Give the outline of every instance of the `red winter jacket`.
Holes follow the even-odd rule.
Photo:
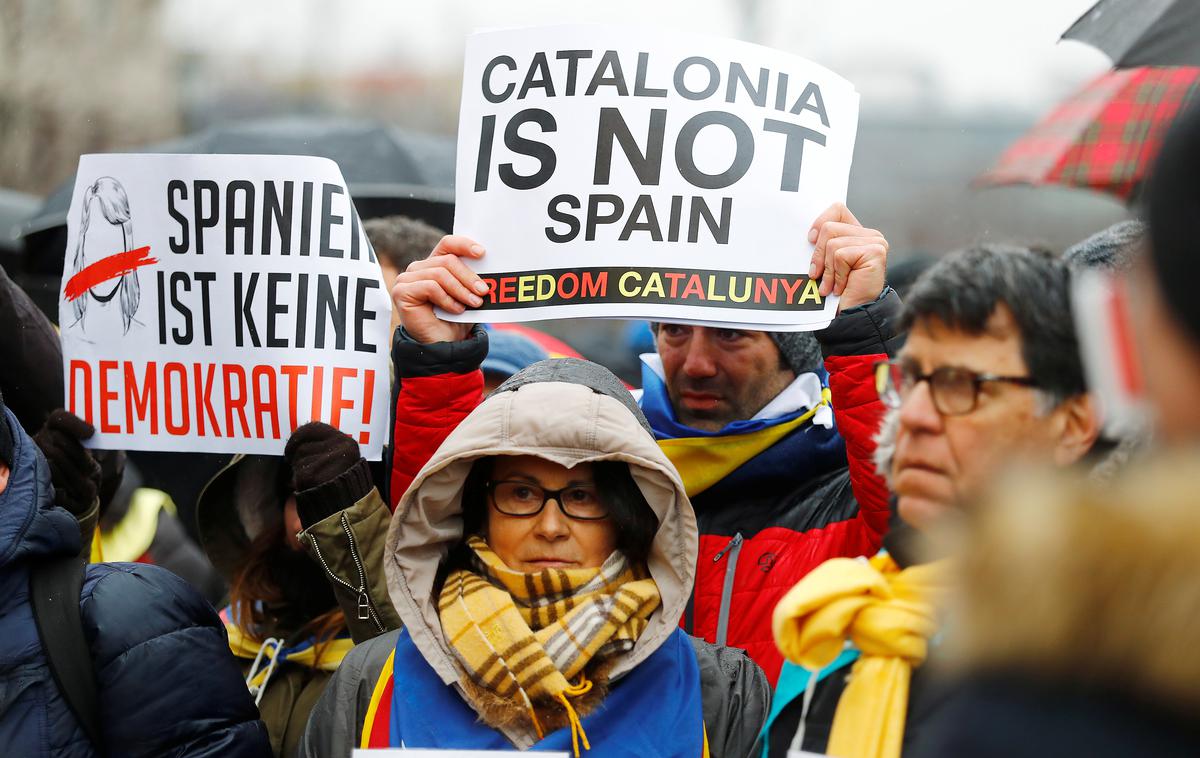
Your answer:
[[[484,382],[479,368],[488,352],[487,333],[477,325],[465,341],[424,345],[413,341],[401,328],[396,331],[393,346],[393,360],[395,365],[394,412],[391,473],[389,485],[389,506],[393,511],[417,474],[450,433],[481,401]]]
[[[829,558],[871,555],[879,550],[889,522],[889,491],[873,465],[874,439],[884,413],[874,385],[873,363],[886,359],[896,344],[901,301],[890,289],[878,301],[843,312],[826,330],[816,333],[824,352],[837,428],[846,446],[830,457],[827,444],[807,453],[790,468],[786,462],[794,432],[761,455],[770,457],[770,466],[749,476],[739,471],[692,498],[700,531],[700,549],[693,603],[682,624],[690,632],[712,642],[743,648],[762,668],[774,686],[784,660],[775,645],[771,625],[774,606],[793,585],[815,567]],[[806,469],[800,478],[788,468]]]
[[[784,475],[726,489],[720,483],[693,498],[700,530],[700,554],[693,602],[681,623],[687,631],[710,642],[744,648],[775,684],[783,661],[774,644],[770,623],[775,604],[804,575],[828,558],[875,554],[889,525],[889,492],[873,466],[874,436],[884,412],[874,387],[873,364],[888,357],[897,341],[900,301],[891,289],[875,302],[846,311],[818,336],[824,352],[838,431],[845,440],[845,454],[800,483]],[[393,351],[400,385],[396,405],[391,495],[393,509],[417,473],[457,423],[479,402],[483,378],[477,368],[487,353],[486,333],[478,327],[467,341],[420,345],[398,332]]]

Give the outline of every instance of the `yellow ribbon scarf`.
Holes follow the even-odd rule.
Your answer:
[[[288,662],[327,672],[335,671],[354,645],[351,639],[338,637],[291,652],[287,656]],[[230,650],[238,658],[253,660],[262,652],[266,659],[264,664],[269,664],[278,652],[279,647],[267,646],[247,636],[235,624],[227,622],[225,626],[228,635]],[[262,684],[269,669],[264,665],[248,683],[253,686]]]
[[[751,432],[720,436],[686,437],[659,440],[659,446],[678,471],[689,497],[694,497],[715,485],[741,466],[814,418],[819,409],[831,403],[830,389],[822,388],[820,403],[793,420]]]
[[[897,758],[901,755],[911,674],[926,658],[929,638],[937,631],[934,602],[945,586],[946,561],[917,565],[901,570],[885,552],[868,561],[837,557],[820,565],[797,584],[778,603],[773,614],[773,632],[779,650],[789,661],[813,671],[828,665],[841,653],[848,638],[862,654],[853,666],[847,686],[840,697],[831,730],[827,753],[842,758]]]
[[[553,702],[564,708],[578,755],[578,741],[589,747],[578,716],[569,699],[587,693],[593,685],[584,674],[589,662],[630,650],[647,625],[647,619],[660,603],[658,587],[642,567],[631,567],[621,553],[615,552],[599,569],[550,569],[530,574],[510,570],[480,537],[472,536],[467,543],[475,553],[478,572],[457,570],[447,578],[438,604],[444,634],[471,682],[503,699],[524,703],[538,736],[545,736],[536,711]],[[576,685],[568,680],[578,677]]]

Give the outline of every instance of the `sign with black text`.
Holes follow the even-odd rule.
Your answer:
[[[293,429],[310,420],[326,421],[358,440],[366,458],[379,459],[388,429],[390,299],[337,165],[328,159],[303,156],[191,155],[86,155],[81,158],[68,219],[68,240],[59,310],[68,409],[96,427],[90,446],[113,449],[280,454]]]
[[[568,26],[483,32],[467,41],[458,148],[455,232],[476,239],[488,252],[474,267],[492,287],[482,307],[450,319],[498,322],[593,316],[740,324],[772,329],[810,329],[824,327],[836,312],[836,298],[822,296],[807,275],[813,246],[806,239],[810,225],[832,202],[845,200],[857,126],[859,97],[851,84],[829,70],[794,55],[746,43],[637,28]]]

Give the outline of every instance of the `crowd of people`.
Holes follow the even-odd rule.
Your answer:
[[[813,221],[810,275],[841,302],[832,324],[817,332],[778,332],[654,322],[639,389],[536,330],[443,321],[480,305],[488,287],[466,262],[486,257],[486,242],[447,234],[415,219],[379,218],[364,224],[393,294],[393,438],[382,463],[367,463],[356,439],[320,421],[293,430],[282,456],[237,455],[184,508],[145,481],[124,453],[85,448],[95,429],[62,406],[62,357],[54,327],[7,277],[0,287],[0,753],[17,756],[348,756],[353,748],[552,750],[574,756],[786,756],[794,749],[835,756],[1196,755],[1200,748],[1200,658],[1194,648],[1200,587],[1190,576],[1200,537],[1190,447],[1200,429],[1200,302],[1192,295],[1200,214],[1200,108],[1178,118],[1143,193],[1142,218],[1102,231],[1060,255],[1023,246],[988,245],[947,253],[899,291],[889,284],[887,232],[868,228],[840,203]],[[1074,278],[1088,269],[1120,275],[1131,295],[1130,329],[1153,423],[1135,432],[1113,433],[1089,384],[1072,303]]]

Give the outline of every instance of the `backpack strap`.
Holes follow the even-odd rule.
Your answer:
[[[49,668],[60,692],[98,753],[103,753],[99,716],[98,693],[90,649],[84,635],[80,611],[80,596],[86,563],[82,555],[71,555],[33,563],[30,573],[30,586],[33,611],[39,636],[48,660]]]

